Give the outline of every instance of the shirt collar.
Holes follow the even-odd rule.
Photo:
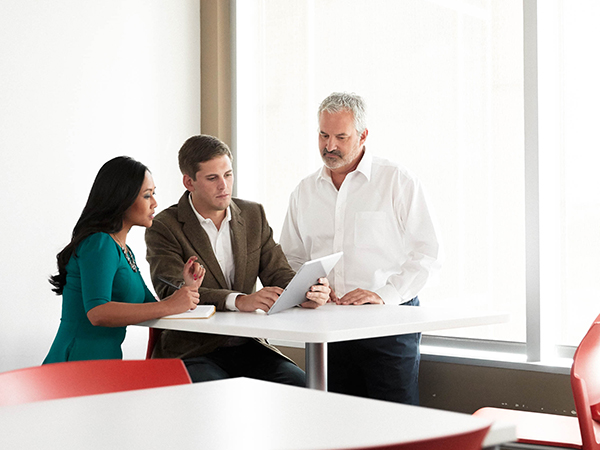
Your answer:
[[[372,169],[373,157],[371,153],[367,150],[366,145],[363,156],[357,167],[356,171],[362,173],[367,179],[369,182],[371,178]]]
[[[192,209],[192,210],[198,219],[201,224],[205,224],[212,223],[214,224],[212,220],[209,218],[204,218],[195,208],[192,201],[192,198],[191,193],[188,197],[189,202]],[[224,219],[223,223],[229,222],[231,219],[231,213],[230,208],[228,205],[226,212],[226,216]]]
[[[365,148],[364,153],[362,158],[354,172],[358,172],[363,174],[368,181],[370,181],[372,168],[373,158],[371,152],[367,150],[366,145]],[[323,165],[320,172],[319,177],[320,178],[331,182],[331,174],[330,169]]]

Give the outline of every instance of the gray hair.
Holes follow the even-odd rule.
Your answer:
[[[355,128],[360,136],[366,128],[366,107],[364,99],[358,95],[353,93],[342,93],[334,92],[322,101],[318,110],[318,118],[320,119],[322,112],[335,113],[346,110],[353,113]]]

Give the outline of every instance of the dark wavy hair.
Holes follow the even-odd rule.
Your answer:
[[[94,181],[86,204],[73,230],[71,241],[57,256],[58,274],[50,277],[49,281],[55,287],[51,290],[61,296],[66,282],[66,266],[72,255],[76,254],[76,250],[81,242],[90,235],[97,232],[116,233],[122,229],[124,212],[134,203],[138,196],[148,169],[145,165],[127,156],[121,156],[110,160],[101,167]]]

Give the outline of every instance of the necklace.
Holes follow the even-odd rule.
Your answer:
[[[138,271],[138,267],[135,261],[135,259],[132,253],[126,245],[125,247],[115,235],[111,234],[111,236],[114,239],[121,249],[124,255],[126,260],[130,266],[134,273]]]

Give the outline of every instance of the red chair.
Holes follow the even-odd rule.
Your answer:
[[[363,447],[352,450],[481,450],[483,441],[489,430],[490,425],[483,425],[474,430],[468,432],[447,436],[419,441],[371,447]]]
[[[146,356],[146,359],[151,359],[152,353],[157,341],[158,341],[159,337],[163,330],[162,329],[154,328],[149,328],[149,337]]]
[[[571,371],[571,384],[577,417],[562,416],[550,414],[485,407],[477,411],[473,415],[493,420],[509,421],[517,424],[517,442],[525,444],[549,446],[587,450],[600,450],[600,316],[598,316],[576,350]]]
[[[581,435],[584,450],[600,450],[600,332],[600,316],[598,316],[579,346],[574,356],[574,361],[571,371],[571,384]]]
[[[191,383],[191,379],[181,359],[153,359],[151,360],[101,360],[62,362],[0,373],[0,406],[11,405],[46,400],[140,389]]]

